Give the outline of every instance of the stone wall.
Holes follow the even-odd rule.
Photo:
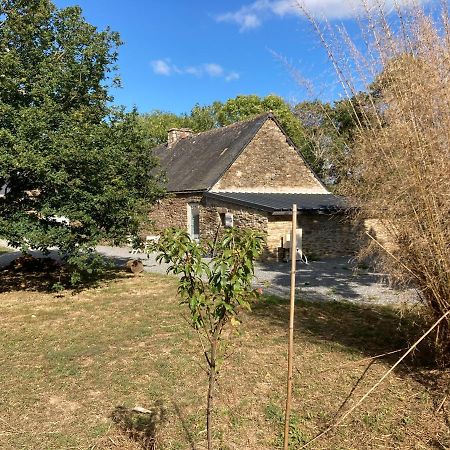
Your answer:
[[[353,224],[341,214],[298,213],[297,227],[302,229],[302,250],[307,257],[313,259],[320,259],[341,256],[354,255],[359,251],[360,245],[360,240],[359,235],[361,230]],[[278,249],[285,240],[287,234],[291,234],[291,218],[288,216],[270,216],[268,226],[268,235],[267,239],[268,253],[272,259],[279,256]]]
[[[289,216],[271,216],[261,211],[216,200],[203,198],[198,195],[178,195],[174,197],[164,199],[154,206],[149,216],[153,222],[153,228],[149,234],[161,231],[165,228],[172,226],[187,229],[187,204],[193,202],[200,202],[200,238],[214,240],[219,237],[223,229],[221,214],[228,212],[233,214],[233,225],[238,227],[255,229],[265,233],[267,241],[267,248],[263,255],[263,259],[275,259],[279,257],[278,249],[291,229],[291,220]],[[319,259],[356,254],[360,247],[360,237],[361,229],[354,225],[341,214],[299,213],[298,218],[298,227],[303,229],[303,251],[307,257]]]
[[[242,207],[228,203],[203,198],[199,195],[192,195],[176,194],[178,195],[163,199],[153,206],[149,215],[152,222],[152,228],[151,232],[159,232],[166,228],[173,226],[186,229],[188,224],[187,219],[188,215],[187,208],[188,203],[198,202],[200,206],[199,210],[200,232],[201,239],[210,239],[214,240],[223,227],[220,214],[226,211],[233,214],[234,226],[244,228],[251,228],[267,233],[267,225],[268,221],[267,214],[250,208]]]
[[[192,195],[178,194],[167,197],[157,202],[152,208],[149,214],[152,223],[150,232],[158,232],[170,227],[176,227],[184,229],[187,229],[187,203],[200,202],[202,197],[201,195]]]
[[[255,192],[282,192],[325,193],[328,192],[315,177],[293,146],[289,145],[284,134],[274,120],[267,120],[246,148],[212,189],[212,191]]]
[[[314,214],[299,214],[298,219],[298,227],[303,229],[303,251],[307,257],[319,259],[341,256],[354,255],[358,252],[361,246],[361,236],[362,232],[361,228],[353,223],[342,214]]]
[[[216,200],[206,199],[203,206],[204,216],[210,218],[208,222],[205,218],[204,225],[205,235],[207,235],[212,228],[215,234],[207,237],[214,239],[217,234],[223,229],[222,222],[220,215],[226,212],[233,214],[233,226],[241,228],[248,228],[260,231],[267,235],[267,230],[268,218],[267,214],[261,211]]]
[[[273,259],[277,259],[283,255],[279,255],[279,249],[285,241],[286,235],[291,233],[292,225],[291,216],[271,216],[268,223],[267,242],[267,248],[268,256]]]

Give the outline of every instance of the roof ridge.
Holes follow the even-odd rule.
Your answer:
[[[205,135],[221,131],[252,122],[267,116],[267,118],[273,118],[274,115],[272,110],[266,112],[257,114],[251,118],[248,118],[240,121],[234,122],[231,124],[199,132],[193,133],[189,136],[183,138],[176,142],[174,145],[179,142],[183,140],[184,141],[190,140],[200,135]],[[167,141],[152,148],[153,151],[159,148],[167,148]]]
[[[203,134],[214,132],[225,129],[234,127],[255,121],[255,120],[263,118],[265,116],[269,117],[273,117],[273,113],[270,109],[270,111],[262,113],[260,113],[250,118],[248,118],[235,122],[232,123],[228,125],[222,126],[199,132],[193,134],[183,139],[188,139],[198,135]]]

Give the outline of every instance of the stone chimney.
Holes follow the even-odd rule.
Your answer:
[[[194,133],[193,132],[192,130],[188,128],[173,128],[168,131],[168,148],[172,148],[179,140],[190,136]]]

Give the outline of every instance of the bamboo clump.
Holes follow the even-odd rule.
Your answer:
[[[447,3],[443,2],[432,14],[426,13],[422,7],[410,3],[407,8],[400,8],[395,2],[393,10],[387,11],[384,2],[364,2],[359,19],[360,31],[358,38],[351,37],[344,29],[316,19],[307,14],[327,53],[346,95],[354,126],[353,139],[346,151],[339,159],[344,162],[345,181],[341,184],[340,191],[351,199],[359,219],[376,219],[385,232],[387,241],[381,245],[374,230],[369,230],[368,252],[376,255],[378,261],[394,281],[416,287],[430,322],[438,320],[450,309],[450,26]],[[450,363],[450,318],[446,316],[435,329],[434,343],[439,362],[446,364]]]

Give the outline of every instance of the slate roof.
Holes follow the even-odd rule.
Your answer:
[[[170,148],[165,144],[157,147],[152,151],[160,160],[162,168],[166,171],[167,179],[167,191],[172,193],[195,192],[203,192],[206,197],[252,208],[265,211],[271,214],[291,214],[292,204],[297,204],[299,211],[333,211],[345,207],[343,198],[330,194],[257,193],[229,192],[209,192],[250,142],[268,118],[276,119],[271,112],[259,115],[252,119],[204,132],[195,134],[179,140]]]
[[[292,210],[292,205],[296,204],[299,211],[317,211],[330,212],[335,211],[344,207],[345,203],[343,198],[332,194],[313,194],[279,193],[257,193],[235,192],[205,192],[206,198],[210,198],[215,200],[219,200],[268,212],[275,215],[290,214]]]
[[[153,150],[154,154],[160,158],[162,168],[166,171],[168,184],[166,189],[170,192],[188,192],[205,191],[209,189],[215,184],[231,165],[269,117],[273,117],[272,113],[265,113],[247,121],[240,122],[224,127],[196,134],[178,141],[170,148],[165,145],[160,145]]]

